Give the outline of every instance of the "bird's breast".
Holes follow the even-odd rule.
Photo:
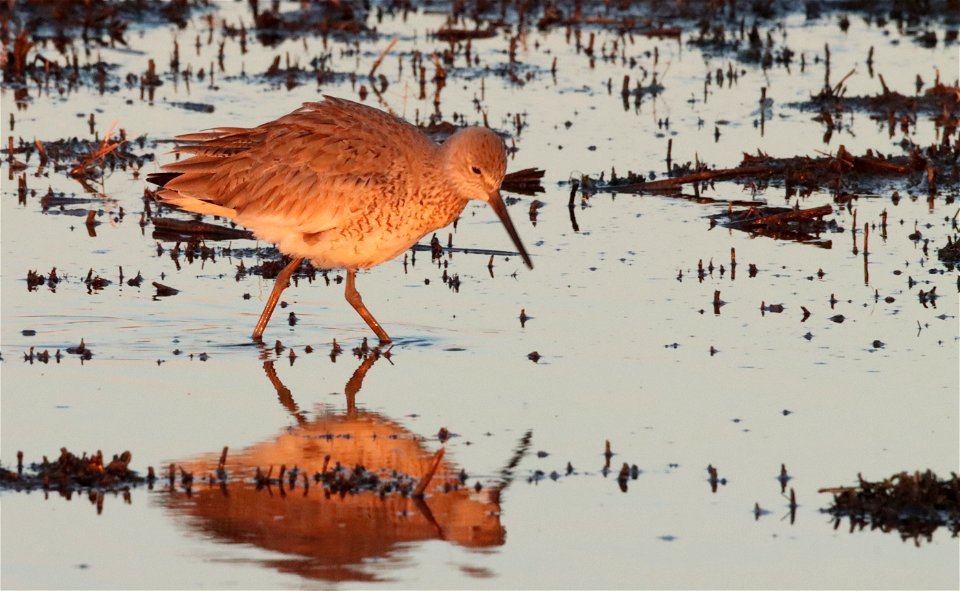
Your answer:
[[[443,188],[415,185],[398,188],[381,183],[363,186],[343,187],[334,198],[344,204],[334,225],[319,232],[289,232],[279,237],[274,232],[258,234],[264,239],[278,241],[283,252],[309,258],[320,268],[368,268],[394,258],[407,250],[425,235],[452,223],[464,209],[466,202]]]

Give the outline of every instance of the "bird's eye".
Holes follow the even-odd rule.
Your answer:
[[[471,170],[473,173],[478,175],[481,174],[481,170],[480,168],[476,166],[472,166],[471,169]]]

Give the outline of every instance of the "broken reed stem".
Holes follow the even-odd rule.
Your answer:
[[[865,222],[864,227],[864,237],[863,254],[865,258],[868,253],[869,228],[869,223]]]
[[[750,220],[745,220],[744,223],[753,226],[762,226],[781,223],[789,221],[795,221],[805,219],[821,217],[828,215],[833,211],[831,205],[826,205],[803,210],[792,210],[787,212],[774,214],[769,215]]]
[[[760,117],[760,122],[761,136],[763,136],[765,131],[765,118],[766,108],[765,110],[767,89],[766,87],[761,87],[761,98],[759,103]]]
[[[767,176],[777,172],[767,166],[754,166],[752,167],[739,167],[730,169],[710,170],[676,177],[641,183],[636,187],[646,190],[658,190],[678,187],[684,184],[740,176]]]
[[[369,75],[370,79],[374,77],[376,71],[379,67],[384,58],[386,57],[399,40],[399,36],[395,36],[374,62]]]
[[[104,158],[123,144],[125,140],[113,143],[110,143],[110,138],[117,123],[116,119],[111,125],[107,133],[102,140],[100,148],[90,154],[82,161],[77,164],[71,171],[71,175],[77,176],[82,174],[98,160]]]
[[[882,91],[883,95],[886,95],[890,93],[889,89],[886,84],[882,75],[883,74],[878,74],[878,77],[882,87]]]
[[[218,470],[222,471],[224,468],[226,463],[228,452],[228,446],[224,446],[218,464]]]
[[[574,179],[571,184],[571,190],[569,196],[568,207],[573,208],[575,205],[575,197],[578,190],[580,183],[578,179]]]
[[[845,81],[853,75],[856,71],[855,67],[849,71],[835,86],[832,93],[834,96],[838,96],[840,92],[842,86]]]
[[[38,149],[38,153],[40,158],[40,165],[43,166],[47,162],[48,158],[44,148],[43,143],[39,139],[35,139],[35,143]]]
[[[436,453],[433,458],[431,466],[423,476],[412,494],[413,497],[423,497],[425,492],[431,481],[445,453],[445,448],[441,447]]]
[[[855,255],[859,254],[859,250],[857,244],[857,238],[856,234],[857,228],[857,209],[853,209],[852,213],[853,217],[851,231],[852,243],[853,241],[852,253]]]

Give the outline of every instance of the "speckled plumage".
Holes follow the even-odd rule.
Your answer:
[[[217,128],[210,131],[179,136],[175,151],[191,157],[162,166],[165,173],[174,175],[157,193],[163,201],[194,212],[227,217],[251,229],[259,239],[277,243],[281,251],[297,258],[309,258],[320,268],[345,268],[350,272],[347,297],[383,340],[389,340],[356,297],[358,304],[351,300],[350,287],[356,270],[371,267],[403,253],[425,235],[454,221],[471,198],[489,203],[508,229],[525,262],[532,267],[498,193],[507,163],[502,140],[490,130],[476,127],[461,128],[440,147],[414,126],[388,113],[351,101],[325,96],[323,101],[305,104],[294,112],[254,128]]]

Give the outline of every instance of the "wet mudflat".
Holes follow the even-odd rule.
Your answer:
[[[729,4],[706,26],[681,6],[532,7],[472,5],[454,21],[452,6],[301,13],[301,3],[199,5],[177,13],[130,8],[73,17],[73,27],[54,27],[49,13],[23,9],[11,17],[2,95],[2,450],[2,580],[3,587],[365,587],[764,587],[957,588],[957,515],[941,508],[910,526],[825,509],[870,494],[913,486],[903,471],[947,499],[923,471],[948,479],[958,469],[957,128],[958,27],[949,3],[923,14],[900,5],[865,11],[787,11]],[[324,93],[365,102],[422,124],[442,139],[449,124],[487,124],[507,138],[509,170],[543,169],[542,192],[504,191],[536,268],[526,269],[494,215],[478,203],[437,236],[439,259],[425,236],[421,247],[359,276],[363,299],[397,341],[387,355],[343,298],[344,272],[301,268],[259,346],[248,338],[282,262],[272,245],[191,222],[230,225],[157,205],[144,178],[168,160],[173,135],[219,126],[251,126],[280,116]],[[64,485],[63,470],[17,485],[17,463],[57,462],[61,448],[94,456],[111,478]],[[19,42],[16,21],[30,25]]]

